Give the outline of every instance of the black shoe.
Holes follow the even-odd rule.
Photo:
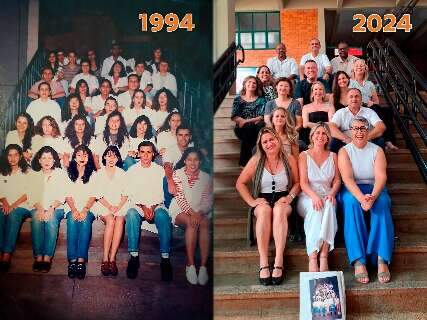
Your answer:
[[[138,274],[138,270],[140,266],[139,257],[140,256],[133,257],[135,256],[131,256],[128,262],[127,271],[126,269],[127,277],[130,279],[134,279],[136,278]]]
[[[76,277],[79,279],[84,279],[86,274],[86,266],[85,262],[77,262],[76,265]]]
[[[48,273],[50,271],[52,263],[52,261],[48,262],[44,261],[42,263],[41,261],[40,271],[43,273]]]
[[[170,263],[170,258],[163,258],[162,256],[160,264],[161,274],[161,280],[164,281],[172,281],[173,276],[171,262]]]
[[[273,285],[280,285],[283,281],[284,276],[283,271],[283,267],[277,266],[275,266],[274,269],[278,269],[282,270],[282,273],[280,277],[273,277],[272,275],[271,280],[271,281]]]
[[[8,272],[10,268],[11,262],[9,261],[0,261],[0,272]]]
[[[35,260],[33,264],[32,269],[35,272],[41,272],[42,270],[43,265],[43,261],[39,261]]]
[[[259,281],[261,285],[267,286],[271,284],[272,282],[271,274],[268,276],[270,277],[262,278],[259,276]],[[260,267],[259,272],[260,272],[264,269],[270,269],[270,267],[268,266],[263,266],[265,267]]]
[[[76,277],[77,273],[77,263],[75,262],[70,262],[68,266],[68,277],[72,279]]]

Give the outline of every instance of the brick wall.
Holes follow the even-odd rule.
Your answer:
[[[287,56],[295,58],[298,65],[302,56],[309,51],[309,41],[314,37],[318,37],[318,14],[317,9],[283,9],[280,14],[281,28],[281,41],[285,43],[287,48]],[[276,55],[275,50],[245,50],[245,63],[238,65],[244,67],[256,67],[266,63],[267,59]]]

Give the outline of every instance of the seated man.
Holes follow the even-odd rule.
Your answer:
[[[99,85],[98,80],[95,76],[90,73],[90,67],[89,60],[83,59],[82,58],[81,65],[81,70],[82,72],[74,76],[74,77],[71,82],[69,87],[70,93],[74,93],[75,91],[77,82],[82,79],[85,80],[89,87],[89,94],[92,96],[97,89],[99,89]]]
[[[76,51],[72,50],[68,52],[68,57],[69,63],[65,66],[64,67],[62,71],[62,79],[67,81],[68,85],[70,84],[73,79],[77,74],[80,70],[80,66],[77,62],[77,55]],[[68,88],[63,88],[65,89],[67,93]]]
[[[169,68],[168,62],[164,60],[162,60],[159,65],[159,72],[155,73],[152,76],[153,88],[153,94],[159,90],[163,88],[165,88],[171,91],[174,96],[177,97],[177,84],[175,76],[168,72]]]
[[[116,61],[120,61],[126,69],[127,65],[127,61],[121,56],[120,55],[122,50],[119,44],[115,43],[113,43],[111,49],[111,56],[104,59],[102,66],[101,73],[101,77],[105,78],[108,76],[112,66]]]
[[[320,49],[321,47],[319,39],[315,38],[310,40],[310,47],[311,51],[303,56],[302,56],[300,64],[300,80],[304,80],[305,63],[309,60],[313,60],[316,62],[318,69],[318,77],[328,81],[332,72],[332,68],[330,62],[328,58],[325,53],[320,53]]]
[[[279,43],[276,48],[277,57],[272,57],[267,60],[267,65],[271,72],[273,78],[276,79],[283,77],[293,79],[297,78],[298,74],[298,67],[294,58],[286,57],[286,47],[284,43]]]
[[[359,59],[357,57],[348,54],[349,48],[349,47],[348,43],[344,41],[340,41],[337,45],[339,56],[336,57],[331,60],[332,72],[334,74],[339,71],[343,71],[347,73],[347,75],[351,76],[354,62]]]
[[[330,87],[326,81],[318,76],[318,70],[316,62],[313,60],[306,60],[304,67],[304,71],[306,78],[298,82],[296,86],[295,93],[295,98],[299,101],[301,106],[311,103],[311,87],[314,82],[319,81],[325,86],[326,93],[329,94],[331,93]]]
[[[135,90],[139,88],[140,84],[138,76],[135,74],[131,74],[127,76],[128,82],[128,90],[118,95],[118,101],[119,111],[122,111],[126,109],[129,109],[131,104],[133,95]]]
[[[382,136],[386,128],[383,122],[373,110],[366,107],[362,107],[362,96],[360,90],[356,88],[353,88],[348,90],[348,107],[338,110],[334,115],[330,124],[331,133],[333,138],[330,145],[330,151],[337,152],[342,147],[351,142],[352,131],[351,123],[356,116],[360,116],[366,118],[369,124],[369,133],[367,134],[368,140],[384,148],[385,142]]]
[[[140,162],[131,167],[126,173],[127,186],[125,191],[129,196],[129,209],[126,215],[126,223],[125,227],[128,238],[128,250],[130,254],[130,259],[128,263],[127,272],[128,278],[132,279],[136,278],[140,264],[138,255],[142,221],[145,220],[150,223],[154,223],[158,231],[160,246],[161,261],[160,265],[161,273],[161,279],[164,281],[172,281],[172,268],[169,255],[170,251],[172,228],[171,219],[164,205],[163,180],[165,176],[165,172],[163,168],[153,162],[157,152],[152,142],[148,141],[142,141],[138,147]]]
[[[38,90],[39,85],[43,82],[47,82],[50,86],[51,90],[51,99],[56,100],[61,106],[64,101],[65,93],[64,89],[61,84],[61,83],[53,79],[53,71],[51,67],[47,66],[42,68],[41,73],[41,80],[40,80],[33,84],[28,93],[28,97],[32,99],[39,99]],[[58,100],[62,102],[62,104],[58,102]]]

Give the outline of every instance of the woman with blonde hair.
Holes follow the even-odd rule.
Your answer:
[[[291,155],[296,159],[298,159],[299,152],[298,137],[298,133],[296,132],[294,123],[290,114],[285,108],[279,107],[272,112],[271,116],[271,120],[272,126],[278,134],[282,142],[283,149],[289,157]]]
[[[349,85],[349,88],[356,88],[360,90],[362,94],[362,102],[368,107],[375,111],[384,123],[386,126],[386,130],[383,135],[386,142],[385,144],[385,148],[391,150],[395,150],[399,148],[395,146],[396,140],[394,130],[392,111],[390,107],[381,107],[379,104],[379,98],[375,86],[372,82],[368,80],[369,73],[369,69],[367,65],[363,59],[359,59],[354,63],[351,78]]]
[[[336,195],[340,187],[340,177],[337,162],[337,155],[327,149],[331,138],[330,129],[326,123],[320,122],[312,126],[309,136],[310,141],[309,150],[302,152],[299,157],[299,165],[300,183],[302,191],[298,199],[297,208],[298,212],[304,219],[304,227],[306,238],[307,253],[309,256],[309,272],[319,272],[318,256],[320,252],[320,272],[328,271],[328,252],[334,249],[334,240],[337,229],[336,210]]]
[[[292,211],[291,204],[300,190],[297,163],[293,157],[288,158],[282,147],[281,139],[274,129],[267,127],[261,129],[257,141],[257,152],[249,161],[241,173],[236,183],[236,188],[242,198],[251,208],[248,215],[248,237],[252,245],[254,241],[252,229],[253,225],[253,214],[256,218],[256,232],[258,249],[260,257],[259,282],[264,285],[279,285],[283,280],[283,263],[284,252],[288,230],[288,217]],[[276,250],[275,260],[272,274],[268,261],[268,249],[272,229]],[[253,180],[253,188],[251,193],[247,185]]]

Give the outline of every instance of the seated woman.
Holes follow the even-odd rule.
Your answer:
[[[124,221],[127,210],[127,197],[124,192],[125,184],[125,173],[121,168],[123,163],[117,146],[109,146],[104,152],[102,156],[102,161],[103,167],[99,170],[94,178],[94,185],[98,200],[94,206],[93,211],[102,220],[105,225],[103,249],[103,258],[101,266],[101,273],[105,276],[111,275],[116,276],[118,272],[116,261],[117,252],[122,238],[124,226]]]
[[[128,86],[127,75],[125,68],[122,62],[118,61],[116,61],[112,66],[108,75],[108,76],[105,78],[109,80],[112,86],[112,89],[116,95],[122,92],[124,92],[128,90]]]
[[[275,99],[277,98],[277,94],[271,72],[268,66],[264,65],[263,65],[258,68],[257,73],[257,77],[262,84],[263,95],[267,102]]]
[[[297,162],[292,156],[288,158],[283,150],[280,138],[273,128],[261,128],[257,143],[257,153],[249,161],[241,173],[236,183],[236,188],[242,198],[250,207],[248,228],[249,234],[249,239],[253,244],[253,236],[252,231],[253,219],[252,214],[256,216],[256,232],[258,248],[260,259],[259,282],[264,285],[272,284],[277,285],[283,281],[283,260],[288,228],[288,217],[292,212],[291,204],[299,192],[299,182]],[[272,228],[276,251],[273,271],[271,275],[268,260],[268,249]],[[252,194],[246,185],[254,180]]]
[[[194,285],[198,284],[205,285],[208,281],[207,262],[209,253],[210,227],[210,215],[212,208],[212,180],[209,174],[200,170],[203,157],[202,153],[194,147],[190,147],[185,150],[181,159],[173,173],[173,180],[175,184],[177,192],[169,208],[170,215],[174,224],[179,225],[185,228],[186,252],[187,256],[186,277],[189,282]],[[199,243],[201,259],[201,263],[198,275],[197,274],[195,264],[195,251],[197,244],[197,237]]]
[[[75,115],[70,121],[68,125],[65,130],[64,138],[63,143],[63,162],[65,167],[68,167],[69,161],[74,152],[75,148],[81,145],[84,145],[88,147],[92,150],[94,146],[95,138],[93,135],[93,130],[89,123],[84,115]]]
[[[66,204],[65,209],[67,221],[67,258],[69,262],[68,269],[68,277],[82,279],[86,276],[86,262],[88,259],[88,253],[92,230],[92,223],[96,218],[91,210],[96,200],[93,182],[96,169],[92,153],[88,147],[84,145],[80,145],[75,149],[69,166],[67,171],[69,179],[65,189],[66,197]]]
[[[139,116],[144,115],[148,116],[151,115],[151,109],[146,108],[146,96],[143,90],[139,89],[136,89],[132,97],[132,101],[130,106],[129,108],[125,108],[122,114],[125,120],[126,126],[128,127],[132,126],[132,125]]]
[[[287,110],[281,107],[277,107],[272,113],[271,116],[271,120],[272,126],[278,134],[282,142],[283,149],[288,156],[293,156],[297,161],[299,154],[298,137],[298,133],[296,132],[294,124],[290,114]]]
[[[338,156],[338,165],[344,184],[340,194],[344,213],[344,236],[349,260],[355,267],[355,279],[361,283],[368,283],[369,279],[366,267],[368,260],[374,265],[378,264],[378,280],[382,283],[390,282],[390,275],[388,264],[390,264],[394,245],[394,228],[391,213],[391,200],[385,186],[387,178],[386,171],[387,164],[384,152],[380,147],[368,141],[368,122],[365,118],[356,116],[351,123],[352,137],[352,142],[340,149]],[[368,233],[364,215],[366,211],[370,211],[370,230]]]
[[[166,119],[161,127],[159,128],[157,136],[157,148],[161,156],[165,155],[166,151],[169,147],[177,144],[176,129],[180,126],[182,122],[182,118],[180,113],[176,111],[170,113]]]
[[[34,171],[31,173],[29,186],[28,199],[31,210],[31,232],[33,248],[33,253],[35,260],[33,264],[33,271],[38,272],[49,272],[56,246],[57,237],[61,219],[64,217],[64,211],[62,207],[65,199],[64,187],[67,183],[68,179],[65,172],[61,168],[59,157],[56,151],[51,146],[43,146],[35,155],[32,161],[32,167]]]
[[[262,95],[262,89],[254,76],[249,76],[244,79],[240,95],[234,98],[232,110],[231,118],[236,124],[234,131],[236,135],[241,141],[241,147],[239,163],[240,166],[245,166],[251,157],[253,148],[255,147],[259,131],[264,125],[263,119],[265,103],[266,103],[265,99]]]
[[[73,117],[77,115],[82,115],[87,116],[87,120],[91,122],[91,120],[78,94],[71,93],[67,98],[64,106],[62,109],[62,122],[60,125],[60,131],[64,133],[66,128]]]
[[[107,118],[105,127],[102,133],[97,136],[96,138],[94,147],[95,161],[97,168],[100,168],[100,158],[108,146],[113,145],[117,146],[120,152],[122,159],[126,157],[128,153],[129,149],[129,136],[123,117],[119,111],[114,111],[109,114]]]
[[[333,103],[335,110],[336,111],[337,111],[348,106],[347,96],[349,88],[350,78],[350,76],[344,71],[338,71],[334,76],[332,88],[332,93]]]
[[[328,125],[320,121],[312,127],[309,135],[310,141],[309,150],[302,152],[299,157],[299,163],[300,183],[302,191],[297,202],[297,208],[298,212],[304,219],[304,227],[306,238],[307,253],[309,256],[309,272],[319,272],[318,256],[320,253],[320,272],[328,271],[328,253],[334,249],[334,240],[337,229],[336,210],[336,195],[340,187],[340,178],[336,154],[328,150],[328,145],[331,140],[331,135]]]
[[[154,129],[157,131],[164,123],[168,115],[173,111],[178,111],[179,106],[178,101],[174,95],[166,88],[161,88],[163,89],[158,90],[155,95],[153,99],[152,105],[152,109],[156,112],[152,115],[148,114],[148,118],[149,117]]]
[[[326,91],[323,83],[317,81],[311,85],[311,103],[304,106],[302,111],[303,125],[303,129],[300,133],[301,140],[303,140],[307,145],[310,143],[309,138],[310,129],[319,121],[326,122],[330,122],[335,111],[334,107],[327,101],[326,96]]]
[[[92,114],[93,117],[93,113],[92,100],[91,96],[89,92],[89,87],[87,83],[83,78],[76,83],[76,92],[83,104],[86,112],[89,114]]]
[[[375,86],[371,81],[367,80],[369,75],[369,69],[367,65],[363,59],[359,59],[354,62],[352,76],[351,74],[352,79],[350,81],[349,88],[356,88],[360,90],[362,94],[362,102],[370,108],[375,111],[384,123],[386,127],[386,131],[384,133],[385,145],[385,149],[394,150],[399,148],[395,146],[396,140],[394,130],[393,118],[392,111],[388,106],[387,108],[379,106],[379,100],[378,95],[376,91]]]
[[[151,141],[155,147],[156,143],[153,134],[153,130],[150,121],[148,117],[144,115],[137,118],[133,124],[129,132],[129,149],[128,154],[123,164],[123,169],[126,171],[133,165],[138,162],[139,158],[138,148],[139,144],[143,141]]]
[[[89,49],[87,52],[87,58],[89,62],[90,66],[90,70],[94,76],[95,75],[98,79],[98,81],[101,77],[101,69],[100,64],[97,59],[96,51],[92,49]]]
[[[111,82],[107,79],[103,79],[100,83],[100,94],[92,97],[92,110],[88,112],[93,113],[94,118],[97,118],[100,114],[104,108],[106,100],[112,93],[112,87]]]
[[[153,74],[158,72],[159,70],[159,64],[163,57],[162,54],[162,49],[159,47],[155,47],[152,51],[152,55],[150,59],[151,60],[146,61],[147,69]]]
[[[11,263],[11,256],[15,249],[17,239],[21,225],[24,219],[30,215],[26,192],[27,182],[28,165],[23,155],[22,148],[16,144],[9,144],[4,151],[0,160],[1,183],[0,186],[0,201],[1,205],[0,214],[0,271],[8,271]]]
[[[113,97],[108,97],[105,101],[104,106],[98,117],[96,119],[94,130],[94,135],[98,135],[104,131],[106,123],[106,120],[111,113],[118,110],[118,105],[117,100]]]
[[[61,136],[58,124],[51,116],[45,116],[39,120],[35,128],[35,133],[37,134],[33,137],[32,144],[32,149],[34,153],[38,152],[43,146],[50,146],[56,151],[62,161],[63,157],[64,149],[64,142]]]
[[[56,55],[56,51],[50,50],[47,55],[47,59],[46,66],[50,67],[52,69],[54,77],[58,71],[59,67],[59,63]]]
[[[25,112],[21,112],[16,118],[15,125],[16,129],[12,130],[7,133],[5,147],[11,144],[17,144],[22,148],[24,157],[27,162],[30,162],[33,154],[32,149],[32,141],[34,134],[34,125],[33,120],[30,115]]]

